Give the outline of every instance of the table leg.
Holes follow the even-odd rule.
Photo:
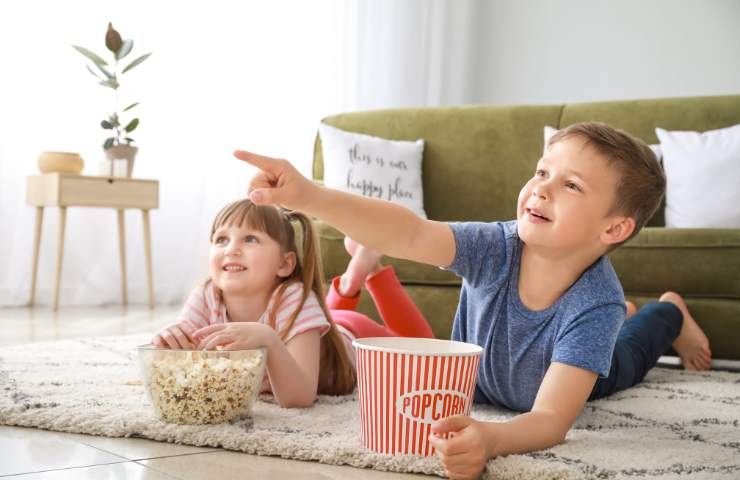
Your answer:
[[[148,288],[149,309],[154,309],[154,301],[153,278],[152,271],[151,248],[151,239],[149,215],[149,210],[142,209],[142,214],[145,254]]]
[[[127,306],[127,289],[126,266],[125,239],[125,227],[124,216],[125,210],[119,208],[118,213],[118,223],[119,241],[120,263],[121,270],[122,292],[123,305]]]
[[[29,302],[29,306],[33,306],[35,302],[35,298],[37,278],[38,265],[42,228],[44,209],[41,205],[36,208],[36,213],[34,237],[32,265],[32,270],[31,289]]]
[[[53,311],[58,310],[60,285],[62,265],[64,242],[64,238],[66,223],[67,207],[63,206],[59,206],[59,230],[58,235],[57,258],[56,273],[54,287]]]

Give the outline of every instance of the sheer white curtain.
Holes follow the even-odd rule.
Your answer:
[[[347,3],[347,31],[344,74],[342,78],[345,105],[349,110],[417,106],[447,105],[468,103],[472,97],[470,87],[472,83],[476,61],[475,39],[477,24],[475,15],[480,9],[481,0],[390,0],[368,1],[357,0]]]
[[[160,208],[151,213],[155,291],[158,303],[179,302],[191,287],[206,275],[207,233],[214,214],[225,203],[243,195],[253,170],[230,157],[236,146],[290,159],[308,175],[317,122],[324,116],[342,111],[410,105],[464,104],[473,61],[470,28],[476,1],[335,1],[303,2],[299,0],[182,2],[102,2],[31,0],[0,8],[0,218],[0,306],[25,304],[30,284],[34,210],[25,205],[25,176],[37,173],[36,157],[43,150],[80,151],[86,163],[84,174],[96,174],[104,135],[98,124],[111,106],[110,92],[97,85],[85,68],[85,60],[69,46],[76,43],[104,54],[101,47],[108,20],[127,38],[135,39],[133,55],[154,52],[150,59],[123,77],[122,97],[142,103],[135,111],[142,121],[134,136],[140,148],[134,176],[160,180]],[[121,301],[116,215],[109,209],[70,208],[68,212],[60,301],[62,305],[115,303]],[[134,304],[147,301],[140,214],[132,210],[126,213],[129,300]],[[57,209],[49,208],[45,213],[36,301],[49,305],[56,257]]]

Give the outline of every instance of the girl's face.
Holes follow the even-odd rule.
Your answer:
[[[214,233],[211,241],[209,267],[211,281],[225,294],[267,294],[283,278],[290,276],[296,266],[296,257],[294,252],[284,253],[278,243],[263,231],[250,228],[245,224],[238,226],[220,226]]]

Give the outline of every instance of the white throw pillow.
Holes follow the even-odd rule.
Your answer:
[[[544,135],[543,156],[546,151],[549,140],[554,134],[558,132],[558,128],[557,130],[556,128],[546,125],[544,127]]]
[[[324,170],[324,185],[347,192],[391,201],[407,207],[425,219],[426,215],[423,207],[422,164],[424,141],[420,139],[415,141],[395,141],[367,135],[344,131],[322,123],[318,126],[322,147]]]
[[[665,218],[667,227],[700,228],[740,228],[740,125],[701,133],[692,131],[667,131],[656,127],[656,133],[659,139],[664,156],[663,160],[667,181]]]
[[[559,130],[555,128],[547,125],[544,128],[544,141],[543,154],[547,147],[547,144],[551,136],[555,134]],[[659,161],[662,161],[662,152],[660,144],[652,144],[648,146],[653,150],[653,151]]]

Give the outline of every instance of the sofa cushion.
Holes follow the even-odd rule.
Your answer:
[[[740,124],[732,127],[707,131],[701,133],[694,131],[668,131],[661,128],[655,129],[665,153],[666,195],[665,221],[668,227],[691,228],[701,227],[718,228],[740,228],[740,191],[737,184],[740,179]]]
[[[740,299],[740,229],[669,229],[657,227],[646,227],[636,237],[610,254],[610,258],[625,291],[629,295],[651,296],[656,297],[667,290],[673,290],[688,296]]]
[[[424,209],[430,219],[450,221],[476,220],[480,221],[503,220],[514,218],[519,190],[533,174],[537,160],[541,157],[542,128],[545,124],[557,125],[562,106],[557,105],[540,106],[484,106],[413,108],[346,113],[326,118],[322,122],[341,129],[396,140],[425,139],[423,170]],[[314,179],[323,180],[323,160],[320,140],[317,136],[314,151]]]
[[[351,193],[395,202],[409,208],[421,217],[426,218],[423,205],[422,172],[421,168],[424,148],[424,142],[421,138],[413,142],[392,140],[351,132],[347,132],[322,123],[319,127],[325,171],[324,183],[328,187]]]
[[[611,254],[610,258],[625,289],[626,297],[640,305],[655,300],[666,290],[676,290],[684,295],[690,310],[710,338],[714,358],[740,360],[736,332],[740,331],[740,259],[740,230],[644,228],[637,237]],[[434,267],[384,257],[383,262],[394,266],[406,290],[429,322],[437,338],[450,338],[450,332],[460,293],[460,278],[449,272]],[[317,222],[328,276],[340,275],[346,267],[349,257],[344,250],[342,233],[325,224]],[[363,295],[358,310],[380,321],[369,295]]]
[[[674,290],[688,296],[740,299],[740,242],[740,229],[668,229],[657,227],[646,227],[636,237],[609,255],[611,261],[627,295],[658,296],[667,290]],[[461,286],[461,279],[451,272],[427,265],[385,257],[382,263],[393,265],[402,283],[417,285]],[[343,249],[343,234],[334,228],[322,222],[317,222],[321,243],[326,275],[330,278],[343,273],[350,257]]]
[[[600,121],[624,130],[651,144],[658,141],[655,131],[656,126],[670,130],[708,130],[721,128],[740,123],[740,95],[730,96],[694,97],[597,102],[568,104],[564,106],[558,129],[571,124],[586,121]],[[664,203],[648,225],[653,226],[664,226]]]
[[[383,257],[382,263],[393,266],[399,279],[403,284],[453,286],[459,288],[461,284],[460,278],[451,272],[427,265],[388,257]],[[322,254],[326,278],[332,278],[342,274],[345,270],[350,258],[343,246],[343,234],[329,225],[320,221],[316,222],[321,244]]]

